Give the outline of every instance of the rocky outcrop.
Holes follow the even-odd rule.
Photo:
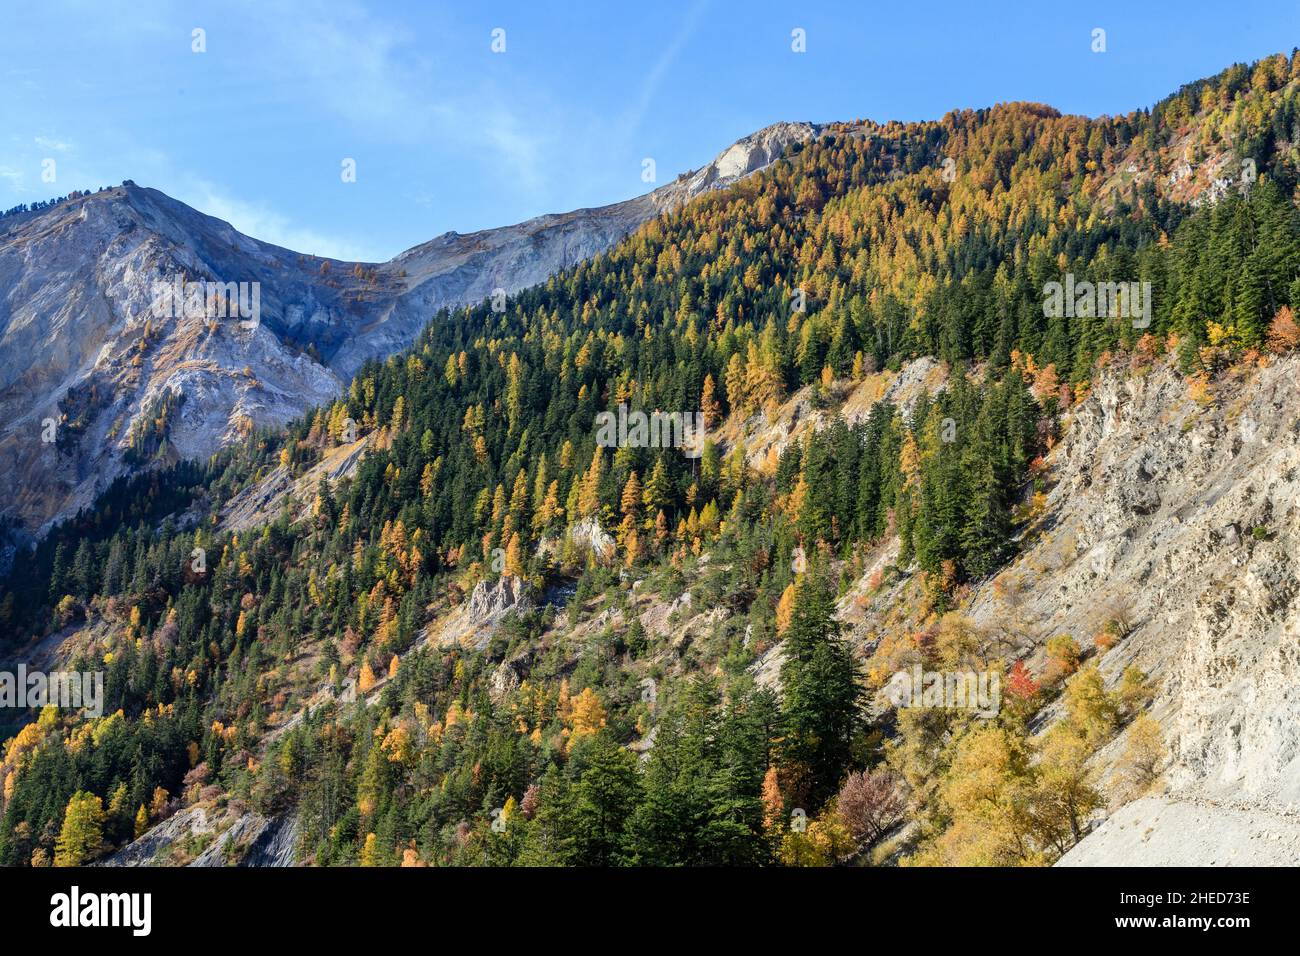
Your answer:
[[[825,129],[822,125],[803,122],[778,122],[745,137],[730,146],[704,167],[681,174],[673,182],[631,202],[638,203],[648,201],[655,209],[655,213],[671,211],[698,195],[728,186],[778,160],[793,143],[800,143],[822,135]]]
[[[239,865],[246,867],[286,867],[295,865],[297,858],[297,848],[300,832],[300,823],[296,813],[287,812],[265,824],[251,842]]]
[[[511,610],[522,610],[531,607],[532,602],[528,595],[525,583],[519,579],[506,574],[493,581],[480,581],[471,593],[466,610],[471,621],[478,625],[490,623]]]
[[[251,814],[246,814],[235,819],[233,823],[219,834],[189,865],[206,868],[227,866],[238,860],[247,844],[254,839],[266,828],[268,821],[264,818]]]
[[[97,865],[115,867],[158,866],[175,865],[184,859],[186,841],[209,838],[202,851],[187,864],[194,867],[251,866],[290,866],[295,863],[299,829],[298,818],[291,812],[269,819],[253,812],[226,816],[224,820],[214,821],[212,812],[200,805],[179,811]]]
[[[133,867],[157,865],[167,865],[172,851],[181,841],[192,837],[210,834],[215,830],[206,809],[199,805],[178,812],[150,829],[135,840],[103,860],[99,865],[114,867]]]
[[[1159,687],[1151,712],[1162,725],[1169,753],[1162,794],[1126,807],[1119,822],[1098,827],[1071,856],[1075,860],[1127,864],[1134,826],[1145,833],[1142,852],[1152,859],[1194,865],[1226,861],[1223,849],[1199,831],[1212,805],[1249,827],[1288,813],[1300,799],[1300,442],[1300,356],[1228,373],[1212,385],[1213,402],[1194,401],[1185,379],[1166,362],[1139,372],[1116,366],[1100,374],[1089,396],[1076,407],[1050,462],[1053,481],[1042,522],[995,588],[991,581],[977,590],[969,611],[978,622],[1013,634],[1036,667],[1048,637],[1068,632],[1086,649],[1107,618],[1121,611],[1134,625],[1133,633],[1100,658],[1101,673],[1112,684],[1131,662],[1150,674]],[[1126,741],[1122,737],[1098,755],[1097,772],[1107,791]],[[1146,825],[1130,822],[1149,811]]]
[[[468,600],[432,625],[427,636],[444,645],[456,644],[481,650],[486,647],[500,622],[510,613],[522,613],[535,607],[536,603],[526,581],[507,575],[503,575],[494,580],[482,580],[476,584]]]
[[[299,517],[314,499],[322,481],[333,483],[354,475],[369,446],[371,437],[367,435],[354,442],[327,449],[318,463],[294,481],[285,466],[277,466],[259,481],[242,490],[227,503],[222,512],[221,529],[243,531],[271,523],[285,506],[295,518]]]
[[[567,541],[577,547],[582,553],[591,555],[598,562],[607,563],[615,557],[616,544],[614,538],[602,529],[598,518],[590,517],[571,525],[566,534]]]
[[[521,685],[519,675],[513,666],[506,661],[502,661],[493,671],[489,679],[489,695],[494,702],[499,702]]]

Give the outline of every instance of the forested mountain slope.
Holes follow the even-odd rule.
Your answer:
[[[1300,271],[1296,131],[1300,57],[1278,56],[1187,87],[1147,112],[1088,120],[1029,103],[952,114],[934,123],[834,126],[763,171],[647,223],[612,249],[511,297],[503,313],[484,305],[436,315],[406,353],[362,365],[343,397],[276,432],[260,433],[217,457],[117,483],[89,512],[54,530],[10,575],[0,610],[11,654],[57,652],[71,667],[107,669],[105,717],[92,719],[50,710],[16,734],[4,752],[0,861],[19,864],[90,859],[165,821],[179,834],[156,851],[179,863],[224,840],[227,853],[291,825],[299,861],[323,864],[1050,863],[1075,845],[1108,804],[1158,786],[1187,739],[1167,714],[1183,705],[1145,593],[1085,609],[1066,574],[1085,545],[1100,555],[1093,574],[1113,574],[1131,515],[1189,522],[1203,500],[1167,517],[1140,456],[1147,438],[1195,443],[1232,412],[1217,406],[1256,374],[1272,383],[1271,429],[1297,416],[1277,378],[1293,367]],[[888,693],[894,674],[914,670],[997,674],[1005,694],[992,712],[901,705]],[[700,416],[704,437],[687,448],[602,443],[598,415],[620,407]],[[1116,420],[1106,404],[1130,376],[1186,398],[1187,408],[1133,403],[1141,421],[1095,475],[1079,464]],[[1150,283],[1147,310],[1045,309],[1053,283]],[[1061,486],[1090,480],[1105,501],[1137,482],[1131,501],[1090,529]],[[1026,564],[1066,523],[1082,521],[1089,534],[1052,562]],[[1294,511],[1247,532],[1294,543]],[[990,606],[1037,593],[1023,621]],[[1295,570],[1274,561],[1278,601]],[[1224,471],[1225,496],[1252,478]],[[1270,611],[1295,634],[1289,602]]]
[[[812,123],[780,123],[747,136],[702,167],[644,195],[612,205],[535,218],[515,225],[468,234],[447,233],[383,263],[346,262],[293,252],[250,237],[159,192],[129,183],[0,216],[0,514],[32,534],[92,503],[115,477],[183,459],[202,459],[260,427],[278,426],[337,396],[364,361],[407,348],[434,312],[517,291],[610,247],[648,219],[764,167],[788,145],[816,134]],[[243,284],[227,301],[258,312],[254,322],[219,307],[176,308],[157,290],[178,282]]]

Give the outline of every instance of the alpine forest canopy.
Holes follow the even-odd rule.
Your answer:
[[[1055,672],[1029,677],[962,616],[964,598],[1016,554],[1049,482],[1044,460],[1105,363],[1172,351],[1192,387],[1251,355],[1291,348],[1300,296],[1300,57],[1278,55],[1187,86],[1149,110],[1090,120],[1026,102],[952,113],[933,123],[842,123],[761,172],[649,222],[614,248],[508,300],[436,315],[410,350],[363,366],[340,399],[282,430],[259,433],[205,463],[185,462],[124,479],[14,562],[0,592],[0,653],[8,657],[58,635],[68,670],[105,672],[102,716],[48,707],[4,729],[0,864],[73,865],[103,858],[164,819],[192,806],[298,820],[297,859],[321,865],[819,865],[848,862],[1046,864],[1071,847],[1098,796],[1084,763],[1124,723],[1142,720],[1143,674],[1109,695],[1066,644],[1054,649]],[[903,659],[999,671],[1015,702],[987,721],[952,711],[909,713],[878,703],[887,676]],[[596,419],[621,408],[699,415],[705,430],[697,448],[601,444]],[[1048,315],[1044,289],[1071,276],[1080,283],[1146,284],[1149,315],[1086,308]],[[867,588],[899,587],[916,634],[851,635],[837,611]],[[365,455],[337,482],[321,477],[252,527],[231,520],[231,506],[275,478],[296,480],[356,449]],[[508,591],[512,611],[466,640],[442,639],[448,625]],[[1166,170],[1181,162],[1223,170],[1203,193]],[[1030,735],[1033,716],[1059,698],[1066,716],[1047,736]],[[175,847],[175,863],[202,853],[212,835]],[[919,823],[905,849],[890,843],[903,819]]]

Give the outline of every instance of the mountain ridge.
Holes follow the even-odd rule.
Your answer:
[[[438,311],[484,300],[500,288],[509,296],[610,247],[645,221],[768,165],[791,144],[818,135],[822,127],[808,123],[777,123],[742,138],[705,165],[641,196],[609,205],[538,216],[520,223],[466,234],[447,232],[381,263],[357,263],[298,253],[239,233],[234,227],[151,188],[128,183],[0,220],[0,409],[6,423],[0,430],[0,516],[16,519],[28,533],[41,534],[53,522],[86,506],[115,477],[134,469],[124,461],[133,431],[148,430],[150,412],[170,393],[185,397],[178,412],[148,438],[150,456],[166,441],[161,460],[204,458],[257,427],[279,425],[336,396],[364,361],[403,349]],[[251,332],[187,317],[164,322],[151,315],[154,284],[167,284],[178,272],[196,281],[257,282],[261,287],[261,324]],[[58,443],[40,441],[51,418],[57,423]]]
[[[34,714],[5,750],[0,859],[20,865],[70,857],[58,828],[110,808],[77,863],[156,830],[170,863],[198,859],[214,827],[235,843],[283,826],[297,847],[274,858],[319,864],[1032,865],[1123,857],[1141,799],[1114,822],[1128,833],[1107,845],[1107,810],[1165,787],[1189,805],[1229,793],[1262,823],[1295,794],[1296,475],[1300,270],[1299,53],[1193,85],[1145,114],[1089,122],[1028,104],[821,138],[750,180],[685,207],[516,298],[503,314],[480,302],[426,327],[400,357],[365,363],[345,395],[279,431],[113,489],[93,511],[59,528],[16,567],[0,605],[17,654],[54,653],[75,668],[107,668],[105,715]],[[605,447],[592,422],[620,405],[700,413],[707,434],[698,458],[652,442]],[[1149,283],[1150,310],[1051,309],[1049,287]],[[979,672],[1007,690],[991,709],[946,697],[948,678]],[[1181,190],[1190,137],[1198,146],[1196,188]],[[1217,186],[1249,158],[1260,176]],[[1160,837],[1177,842],[1183,814]]]

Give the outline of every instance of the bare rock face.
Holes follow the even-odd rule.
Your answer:
[[[299,833],[298,819],[292,812],[270,819],[255,813],[244,813],[225,820],[213,839],[187,866],[207,868],[234,865],[256,867],[282,867],[294,865]],[[173,865],[173,851],[182,850],[185,841],[193,837],[213,834],[216,829],[208,811],[199,805],[179,812],[151,829],[103,861],[100,865],[114,867]]]
[[[196,857],[188,866],[203,868],[221,867],[226,865],[241,852],[243,847],[265,829],[267,821],[260,816],[249,814],[239,817]]]
[[[498,626],[508,614],[525,612],[535,607],[536,603],[525,581],[506,575],[492,581],[484,580],[477,583],[468,600],[431,626],[425,637],[442,646],[464,646],[482,650],[488,645]],[[508,675],[502,673],[495,676],[494,680],[509,681]]]
[[[674,182],[632,202],[637,203],[649,200],[659,212],[671,211],[690,199],[705,192],[726,187],[776,161],[792,143],[804,142],[822,134],[824,127],[817,124],[797,122],[782,122],[773,124],[739,140],[701,169],[683,173]]]
[[[1146,796],[1121,808],[1058,861],[1058,866],[1180,866],[1192,861],[1205,866],[1293,866],[1300,857],[1300,812],[1229,801]]]
[[[476,625],[481,625],[497,620],[509,610],[521,611],[533,606],[525,584],[522,580],[504,574],[494,581],[481,581],[475,586],[467,605],[467,613],[470,620]]]
[[[489,694],[494,703],[502,700],[520,686],[520,677],[512,665],[503,660],[493,671],[489,680]]]
[[[260,424],[277,425],[299,415],[306,406],[330,400],[343,385],[340,377],[291,342],[326,345],[331,331],[356,322],[347,289],[320,286],[316,265],[292,253],[245,238],[221,221],[201,215],[155,191],[128,185],[64,203],[53,209],[0,220],[0,477],[4,514],[19,518],[31,531],[88,503],[113,479],[130,468],[183,457],[202,458]],[[180,276],[187,280],[260,283],[260,324],[246,328],[237,317],[214,319],[161,305],[158,289]]]
[[[988,583],[976,592],[970,613],[979,623],[1014,629],[1037,660],[1048,637],[1066,632],[1086,648],[1116,607],[1123,607],[1135,630],[1101,658],[1100,671],[1112,685],[1131,662],[1152,676],[1159,691],[1150,713],[1161,724],[1170,756],[1157,792],[1116,814],[1125,822],[1102,825],[1065,860],[1125,864],[1136,826],[1146,859],[1186,865],[1249,861],[1250,853],[1229,862],[1223,850],[1198,836],[1208,813],[1220,812],[1246,828],[1275,818],[1282,833],[1300,794],[1300,356],[1232,373],[1213,384],[1214,402],[1204,406],[1190,397],[1187,382],[1166,362],[1139,373],[1116,367],[1100,374],[1089,396],[1075,409],[1063,439],[1050,458],[1055,486],[1048,495],[1045,530],[1001,576],[1016,585],[1011,600]],[[1096,760],[1099,777],[1108,789],[1126,741],[1123,735]],[[1141,827],[1129,820],[1136,814],[1151,816]]]
[[[609,248],[645,221],[768,165],[791,144],[819,135],[820,126],[783,122],[744,138],[707,166],[643,196],[613,205],[536,218],[520,224],[466,235],[448,233],[379,265],[322,259],[262,243],[157,191],[128,184],[0,220],[0,517],[14,517],[29,534],[41,534],[51,522],[85,507],[119,475],[160,461],[202,459],[257,427],[280,425],[335,397],[366,360],[407,347],[440,309],[481,302],[500,288],[510,295]],[[261,295],[258,325],[158,309],[158,287],[179,278],[187,282],[256,283]]]
[[[1079,496],[1063,510],[1079,530],[1076,547],[1096,598],[1109,593],[1134,604],[1139,630],[1104,659],[1104,671],[1114,674],[1131,658],[1162,681],[1167,741],[1173,758],[1166,779],[1172,795],[1196,794],[1215,799],[1253,799],[1262,806],[1286,806],[1300,800],[1300,551],[1300,362],[1293,357],[1218,386],[1215,405],[1204,409],[1187,397],[1186,383],[1166,366],[1139,378],[1110,377],[1080,411],[1077,432],[1062,453],[1062,468],[1074,473],[1069,487]]]
[[[321,482],[334,483],[354,475],[366,453],[373,435],[366,435],[354,442],[333,447],[325,451],[320,461],[296,480],[291,479],[287,469],[282,466],[275,467],[265,477],[236,494],[223,508],[221,530],[246,531],[272,522],[283,507],[288,507],[295,518],[307,513]]]
[[[199,805],[176,813],[147,831],[139,837],[102,861],[99,865],[113,867],[131,867],[156,865],[166,860],[174,847],[187,838],[212,833],[212,826],[207,810]]]
[[[268,821],[249,845],[246,853],[239,865],[246,867],[287,867],[295,865],[297,849],[300,833],[300,823],[297,815],[289,811],[272,820]]]
[[[568,529],[566,536],[569,541],[583,551],[592,555],[598,562],[608,562],[614,558],[616,547],[616,543],[611,535],[603,530],[598,519],[593,516],[577,522]]]

